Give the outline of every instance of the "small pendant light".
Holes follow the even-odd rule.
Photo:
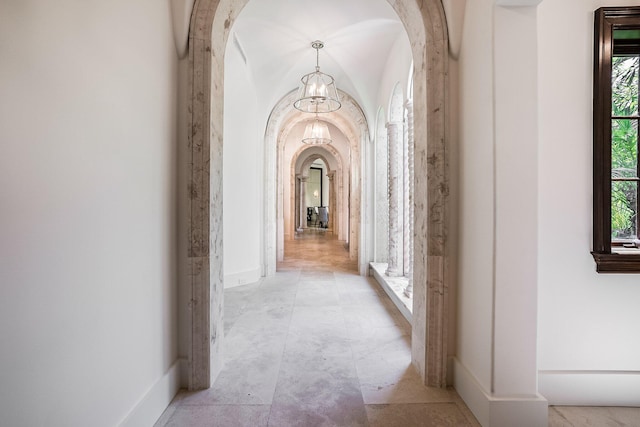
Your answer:
[[[311,145],[330,144],[332,141],[329,131],[327,123],[319,120],[317,114],[314,121],[309,122],[306,126],[302,141],[303,143]]]

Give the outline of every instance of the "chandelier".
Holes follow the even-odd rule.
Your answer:
[[[316,115],[315,120],[307,124],[305,130],[302,141],[303,143],[311,145],[330,144],[332,141],[327,124],[326,122],[319,120],[317,114]]]
[[[323,42],[317,40],[311,43],[312,48],[316,49],[316,68],[314,72],[304,75],[301,79],[301,83],[296,100],[293,105],[297,109],[303,112],[312,113],[326,113],[338,110],[341,106],[333,77],[320,71],[319,62],[319,50],[324,47]]]

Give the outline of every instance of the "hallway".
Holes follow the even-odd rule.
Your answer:
[[[227,289],[225,293],[225,367],[211,389],[197,392],[180,392],[155,426],[390,426],[474,426],[478,424],[454,390],[428,389],[422,385],[410,362],[410,327],[373,279],[356,275],[356,261],[350,261],[344,244],[325,231],[308,230],[299,238],[286,244],[284,262],[279,264],[277,274],[253,284]]]

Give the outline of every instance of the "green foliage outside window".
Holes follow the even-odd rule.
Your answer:
[[[639,56],[614,56],[612,67],[612,117],[638,117]],[[638,140],[638,119],[612,119],[611,162],[612,178],[637,178]],[[636,228],[637,202],[637,183],[632,181],[612,181],[611,220],[612,239],[623,239],[634,238],[637,232]]]

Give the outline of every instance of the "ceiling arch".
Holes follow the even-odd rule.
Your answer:
[[[320,3],[314,0],[251,0],[244,7],[231,28],[232,36],[247,59],[246,63],[255,85],[258,102],[266,112],[285,94],[299,86],[301,76],[313,71],[316,61],[316,52],[311,46],[312,40],[322,40],[325,46],[319,53],[319,64],[322,71],[335,77],[337,87],[349,93],[362,107],[368,117],[374,118],[380,82],[392,50],[400,38],[409,47],[409,41],[401,21],[396,13],[387,1],[357,0],[324,0]],[[328,16],[332,19],[318,19],[318,16]],[[319,7],[323,13],[317,13]]]
[[[334,112],[319,115],[322,120],[331,124],[340,130],[347,138],[351,143],[358,142],[363,138],[368,140],[369,136],[367,120],[362,109],[355,99],[349,94],[341,90],[338,90],[342,104],[342,108]],[[275,106],[270,114],[265,133],[265,141],[271,141],[276,140],[282,142],[286,140],[292,129],[300,123],[310,120],[313,116],[308,113],[304,113],[297,110],[292,107],[297,93],[295,90],[286,94]],[[271,144],[267,142],[267,147]]]
[[[328,145],[326,146],[302,147],[293,155],[292,164],[296,175],[308,176],[308,169],[315,160],[320,159],[326,164],[330,171],[342,170],[342,165],[345,163],[336,149]]]

